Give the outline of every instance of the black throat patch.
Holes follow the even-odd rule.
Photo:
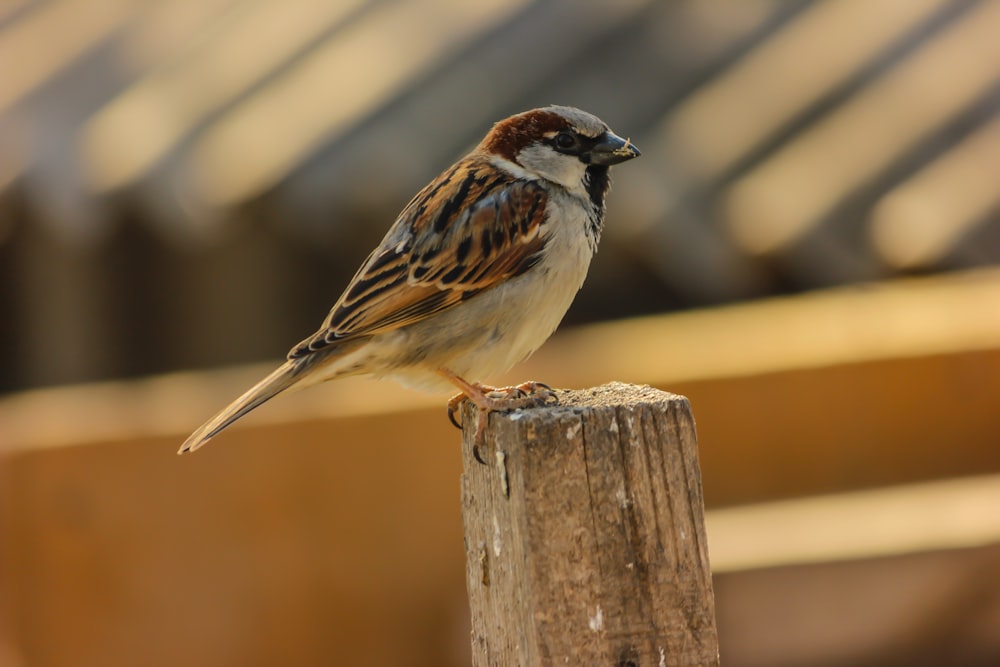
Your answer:
[[[585,187],[590,199],[594,206],[602,210],[605,205],[605,197],[610,188],[609,166],[591,165],[586,168]]]
[[[602,234],[605,211],[605,197],[610,188],[609,166],[591,165],[586,168],[584,179],[584,185],[593,206],[589,221],[588,233],[592,249],[596,252],[596,248]]]

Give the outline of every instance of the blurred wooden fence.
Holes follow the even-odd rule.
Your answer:
[[[599,114],[642,146],[644,154],[615,184],[605,244],[571,321],[603,319],[998,261],[1000,195],[993,175],[1000,171],[1000,4],[994,0],[749,0],[745,2],[461,2],[385,0],[338,2],[239,0],[163,2],[65,0],[61,2],[7,2],[0,10],[0,365],[0,390],[273,358],[315,326],[368,249],[412,193],[506,114],[550,102],[577,104]]]
[[[173,454],[188,431],[262,369],[224,373],[181,374],[133,382],[27,392],[0,400],[0,662],[5,665],[253,665],[293,664],[469,665],[469,643],[459,505],[460,435],[445,420],[443,402],[384,383],[346,380],[277,400],[193,457]],[[685,393],[696,415],[722,662],[733,667],[900,665],[993,666],[1000,660],[1000,521],[996,509],[1000,500],[1000,311],[982,306],[1000,301],[1000,275],[995,270],[860,289],[845,289],[756,304],[586,327],[558,336],[516,374],[567,386],[592,386],[616,378]]]

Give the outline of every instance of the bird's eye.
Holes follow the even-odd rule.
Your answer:
[[[555,143],[556,147],[566,150],[573,148],[577,145],[577,140],[576,136],[568,132],[560,132],[555,138]]]

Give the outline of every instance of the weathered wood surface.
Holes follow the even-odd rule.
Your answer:
[[[718,645],[694,421],[686,398],[646,387],[612,383],[592,390],[559,392],[559,406],[491,415],[481,452],[488,465],[477,462],[472,453],[476,414],[468,405],[464,415],[462,498],[467,562],[467,583],[472,613],[473,665],[495,667],[518,665],[603,665],[623,667],[718,665]]]

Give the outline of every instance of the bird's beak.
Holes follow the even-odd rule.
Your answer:
[[[629,139],[624,139],[609,131],[589,150],[589,164],[608,166],[621,163],[636,157],[641,154],[638,148],[631,143]]]

